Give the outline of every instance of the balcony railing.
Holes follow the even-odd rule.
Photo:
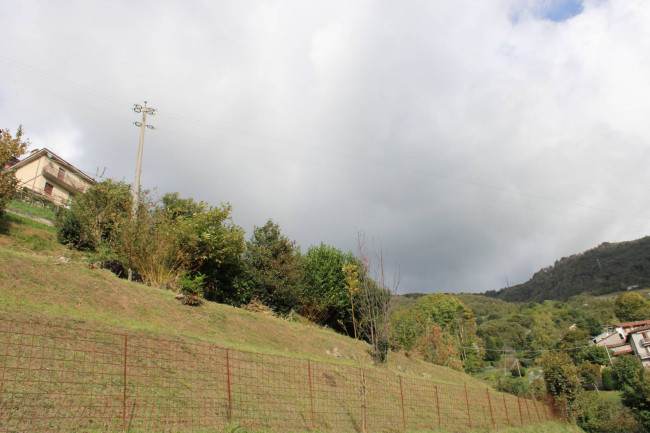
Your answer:
[[[70,176],[65,172],[63,172],[55,167],[52,163],[50,163],[43,167],[43,172],[44,176],[54,180],[61,184],[62,184],[75,192],[83,193],[85,190],[85,185],[81,182],[77,181]]]

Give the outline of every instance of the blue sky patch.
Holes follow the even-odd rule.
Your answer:
[[[562,22],[582,13],[583,9],[582,0],[560,0],[558,1],[550,1],[541,9],[541,18],[549,19],[549,20],[557,22]]]
[[[512,11],[509,18],[513,23],[517,23],[523,16],[531,16],[540,19],[544,19],[556,22],[563,22],[582,13],[584,9],[583,4],[583,0],[535,0],[531,2],[522,3],[519,7]]]

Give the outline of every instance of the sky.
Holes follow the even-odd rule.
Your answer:
[[[357,234],[363,233],[372,252],[382,251],[387,274],[399,274],[399,293],[481,292],[524,282],[535,272],[561,258],[601,244],[642,238],[650,230],[650,127],[650,2],[643,0],[565,0],[315,1],[305,0],[63,1],[3,0],[0,18],[0,127],[14,130],[21,123],[34,148],[46,147],[98,179],[109,178],[133,183],[139,136],[133,105],[146,102],[158,112],[146,121],[157,128],[146,132],[141,183],[158,198],[170,191],[215,205],[231,203],[233,220],[247,232],[271,219],[304,251],[323,242],[345,251],[357,251]]]

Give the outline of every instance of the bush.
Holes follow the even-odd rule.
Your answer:
[[[641,426],[633,417],[629,409],[623,407],[620,402],[614,402],[606,400],[594,392],[584,392],[576,397],[575,401],[571,404],[571,417],[577,424],[580,427],[588,433],[632,433],[641,431]]]
[[[618,389],[622,389],[627,386],[632,386],[638,377],[638,372],[642,365],[634,355],[625,354],[618,357],[618,359],[613,366],[613,376],[616,382]]]
[[[193,306],[197,306],[201,304],[204,291],[203,286],[205,277],[201,274],[195,276],[191,276],[184,271],[178,279],[179,292],[183,295],[182,300],[183,304]]]
[[[606,391],[612,391],[616,389],[616,382],[615,382],[611,368],[604,368],[602,372],[602,380],[603,386]]]
[[[527,373],[526,369],[521,366],[518,368],[513,368],[511,371],[511,375],[514,377],[526,377]]]

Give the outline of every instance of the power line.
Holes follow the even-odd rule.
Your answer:
[[[648,216],[631,213],[578,203],[529,192],[515,190],[447,175],[425,170],[402,167],[379,160],[347,152],[340,152],[277,137],[255,131],[230,126],[213,122],[204,121],[196,118],[170,112],[158,113],[165,117],[178,120],[191,121],[216,128],[250,136],[264,140],[287,144],[295,147],[312,149],[319,152],[359,161],[365,161],[377,165],[411,173],[419,173],[427,176],[462,184],[533,198],[544,201],[593,210],[601,212],[647,220],[650,220]],[[120,105],[125,105],[124,101],[114,96],[101,92],[89,87],[7,58],[0,56],[0,60],[13,66],[24,69],[32,73],[92,95]],[[36,89],[68,100],[78,104],[104,113],[123,120],[124,118],[58,93],[28,84],[0,72],[1,75],[25,85]],[[281,158],[288,159],[310,164],[319,165],[344,171],[347,171],[339,167],[326,165],[303,159],[271,152],[252,147],[235,146],[255,152],[264,153]],[[177,132],[166,129],[165,131],[188,136],[187,134]],[[643,227],[624,225],[629,228],[643,229]],[[214,141],[210,139],[200,138],[207,141]],[[358,169],[353,172],[358,173]]]

